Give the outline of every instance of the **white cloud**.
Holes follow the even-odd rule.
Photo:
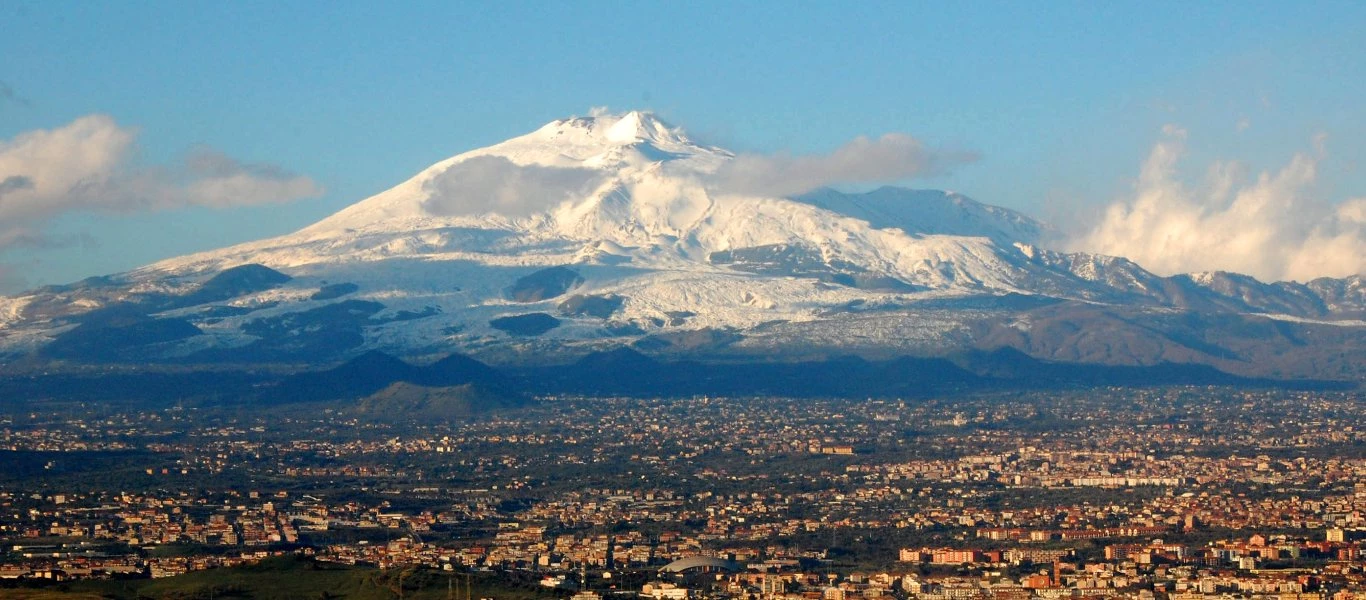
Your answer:
[[[188,179],[177,192],[197,205],[221,208],[275,203],[316,196],[322,194],[322,188],[309,178],[288,173],[273,165],[245,164],[210,149],[202,149],[191,154],[186,162]]]
[[[876,139],[858,137],[827,155],[809,155],[805,156],[742,154],[723,165],[709,181],[710,187],[721,192],[773,196],[791,196],[824,186],[838,184],[881,183],[940,173],[948,167],[977,160],[974,154],[943,152],[928,149],[918,140],[906,134],[890,133]]]
[[[120,126],[106,115],[89,115],[56,129],[28,131],[0,144],[0,250],[41,237],[42,226],[55,217],[70,212],[128,212],[198,206],[220,208],[282,202],[321,195],[322,188],[307,177],[292,175],[272,166],[243,164],[206,148],[191,154],[180,166],[139,167],[133,163],[137,131]]]
[[[1133,196],[1109,205],[1095,226],[1070,241],[1072,249],[1126,257],[1159,274],[1223,270],[1249,274],[1265,281],[1291,280],[1304,281],[1319,277],[1340,277],[1366,273],[1366,200],[1351,200],[1335,206],[1313,194],[1322,155],[1322,138],[1315,138],[1316,154],[1299,154],[1277,172],[1264,172],[1249,181],[1238,163],[1217,162],[1209,168],[1203,184],[1192,188],[1181,181],[1176,171],[1184,152],[1185,131],[1169,125],[1143,166]]]
[[[423,207],[432,214],[450,216],[494,213],[511,217],[522,217],[553,208],[573,195],[585,193],[601,175],[595,170],[531,165],[518,165],[503,157],[481,156],[467,159],[453,165],[427,182],[425,186],[430,195]]]
[[[1360,198],[1344,202],[1338,206],[1336,213],[1339,222],[1345,224],[1353,224],[1361,226],[1366,226],[1366,198]]]

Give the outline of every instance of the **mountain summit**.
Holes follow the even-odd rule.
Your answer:
[[[292,234],[160,262],[131,272],[0,299],[0,352],[75,360],[274,361],[337,360],[375,349],[407,357],[469,351],[492,360],[544,359],[626,344],[651,352],[760,355],[838,352],[927,353],[1009,346],[1046,358],[1146,364],[1170,359],[1240,368],[1250,354],[1223,341],[1190,339],[1189,315],[1217,314],[1226,319],[1312,329],[1336,351],[1359,352],[1357,345],[1332,341],[1358,332],[1366,296],[1359,278],[1273,285],[1233,276],[1159,277],[1122,258],[1048,251],[1047,226],[1015,211],[983,204],[953,192],[883,188],[859,194],[821,188],[791,197],[732,191],[726,177],[739,163],[734,153],[695,142],[648,112],[555,120],[526,135],[439,161],[408,180]],[[1104,326],[1110,339],[1096,339],[1086,328]],[[1238,326],[1234,346],[1246,342],[1247,326]]]
[[[500,221],[551,211],[559,201],[590,195],[606,182],[639,174],[665,162],[684,172],[706,173],[731,156],[723,151],[694,144],[680,132],[647,113],[633,112],[618,116],[579,117],[554,121],[531,133],[438,162],[397,187],[360,202],[308,228],[301,233],[326,233],[348,228],[369,229],[429,224],[416,220],[458,216],[489,218]]]

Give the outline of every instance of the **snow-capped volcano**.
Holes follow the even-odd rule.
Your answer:
[[[738,158],[729,151],[695,142],[647,112],[559,119],[525,135],[438,162],[410,179],[292,234],[164,261],[127,273],[0,300],[0,348],[70,357],[133,357],[194,360],[299,360],[376,348],[408,355],[464,350],[489,353],[619,343],[684,349],[728,345],[753,351],[782,347],[940,349],[972,342],[979,323],[1062,300],[1163,309],[1202,306],[1319,318],[1348,313],[1363,305],[1360,283],[1291,289],[1239,281],[1219,293],[1200,279],[1160,278],[1123,259],[1051,252],[1040,247],[1049,229],[1025,215],[947,192],[883,188],[856,195],[823,188],[788,197],[729,187]]]
[[[731,155],[723,150],[699,146],[648,113],[632,112],[625,115],[575,118],[551,122],[532,133],[441,161],[394,188],[360,202],[300,232],[304,235],[329,234],[344,229],[371,231],[471,222],[486,227],[490,221],[504,225],[518,217],[549,216],[572,221],[575,214],[563,211],[586,200],[600,202],[617,189],[665,168],[674,176],[694,176],[712,171]]]
[[[404,258],[465,260],[509,266],[609,262],[643,268],[685,268],[716,271],[715,253],[744,257],[785,246],[784,255],[827,269],[852,269],[922,287],[986,287],[1018,292],[1022,272],[1013,272],[997,253],[1019,254],[1012,242],[1035,243],[1043,226],[1024,215],[943,192],[914,192],[889,188],[850,196],[826,189],[793,199],[729,193],[714,176],[733,155],[725,150],[700,145],[648,113],[632,112],[624,115],[577,118],[552,122],[527,135],[441,161],[398,186],[357,203],[292,235],[164,261],[138,273],[216,271],[236,264],[255,263],[279,269]]]

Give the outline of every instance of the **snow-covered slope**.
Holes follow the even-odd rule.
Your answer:
[[[924,235],[931,234],[986,237],[999,244],[1008,246],[1016,242],[1037,244],[1048,231],[1047,226],[1025,215],[1005,208],[982,204],[958,193],[929,190],[914,190],[892,187],[883,187],[866,193],[849,194],[826,188],[807,193],[795,199],[836,213],[864,220],[879,228],[897,228],[907,233]]]
[[[257,263],[274,268],[316,271],[324,265],[393,259],[462,260],[503,267],[541,266],[606,260],[640,269],[690,271],[709,274],[734,272],[713,264],[712,255],[786,246],[826,270],[868,273],[925,288],[1027,290],[1034,269],[1011,244],[1036,241],[1043,226],[1013,211],[983,205],[957,194],[887,188],[855,196],[824,189],[796,200],[738,195],[713,188],[710,176],[732,154],[696,144],[649,114],[635,112],[620,116],[601,116],[552,122],[530,134],[442,161],[403,183],[289,236],[164,261],[136,272],[135,277],[217,271],[236,264]]]
[[[646,112],[556,120],[528,134],[438,162],[402,183],[290,235],[167,260],[124,274],[0,300],[0,347],[29,350],[47,344],[76,357],[93,346],[77,341],[101,334],[144,341],[124,350],[151,357],[219,357],[245,353],[273,360],[374,347],[407,354],[654,337],[667,340],[681,332],[713,332],[686,340],[728,343],[785,322],[783,340],[799,339],[792,327],[806,323],[812,331],[858,317],[861,345],[902,344],[909,330],[917,337],[954,336],[963,332],[940,308],[960,300],[1022,296],[1180,307],[1191,296],[1238,294],[1241,308],[1319,317],[1302,298],[1293,303],[1265,300],[1303,292],[1183,282],[1158,277],[1123,259],[1051,252],[1037,247],[1047,227],[1014,211],[978,203],[959,194],[887,188],[854,195],[822,188],[793,199],[730,193],[715,175],[734,155],[696,142]],[[918,305],[939,307],[922,328],[868,326],[880,312],[902,319]],[[1361,303],[1355,288],[1323,284],[1340,304]]]

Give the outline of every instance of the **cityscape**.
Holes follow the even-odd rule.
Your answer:
[[[758,598],[1219,597],[1350,598],[1366,576],[1361,539],[1366,535],[1366,422],[1359,393],[1178,387],[990,394],[924,401],[755,398],[657,399],[550,397],[529,409],[465,422],[368,424],[311,407],[255,410],[251,416],[221,409],[173,408],[164,412],[120,412],[107,407],[69,406],[58,412],[8,413],[0,424],[0,447],[19,460],[0,483],[0,531],[6,551],[0,577],[12,582],[60,583],[73,590],[133,577],[158,578],[292,557],[388,571],[415,569],[528,582],[550,595]]]

